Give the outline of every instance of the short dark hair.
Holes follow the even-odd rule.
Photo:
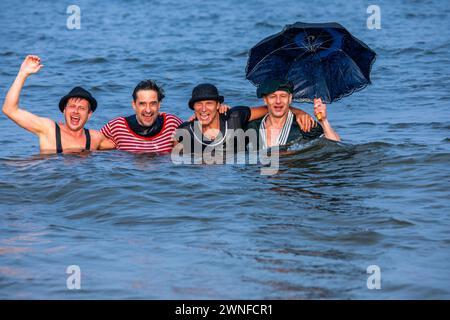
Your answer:
[[[134,89],[132,96],[133,96],[133,100],[136,101],[137,97],[137,92],[141,90],[152,90],[157,92],[158,97],[158,101],[161,102],[165,96],[164,91],[161,87],[157,85],[155,81],[148,79],[149,80],[144,80],[138,83],[138,84]]]

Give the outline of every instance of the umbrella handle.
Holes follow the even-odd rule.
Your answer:
[[[318,121],[321,121],[322,119],[322,113],[320,112],[316,114],[316,119],[317,117]]]
[[[322,113],[320,112],[319,111],[316,115],[317,120],[320,121],[322,120]],[[319,99],[317,98],[318,97],[314,98],[314,102],[315,104],[315,100]]]

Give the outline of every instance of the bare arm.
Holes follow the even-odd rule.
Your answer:
[[[251,112],[249,121],[253,121],[254,120],[259,119],[266,115],[268,111],[266,106],[257,106],[255,107],[251,107],[250,110]],[[221,115],[227,112],[231,109],[231,107],[225,104],[220,104],[218,111]],[[188,119],[188,122],[195,120],[195,118],[196,120],[195,113]]]
[[[302,110],[291,107],[290,106],[290,110],[293,112],[296,117],[296,121],[303,131],[308,132],[312,129],[311,128],[316,126],[317,125],[313,118],[308,114]],[[251,115],[249,121],[259,119],[266,115],[268,111],[266,106],[256,106],[258,107],[254,107],[250,108],[251,112]]]
[[[267,114],[268,111],[266,106],[258,106],[254,107],[250,107],[251,113],[249,121],[251,121],[262,118],[263,117]]]
[[[100,135],[100,139],[99,150],[108,150],[115,149],[116,147],[116,146],[112,140],[108,138],[104,135],[101,132]]]
[[[303,110],[292,107],[290,107],[290,111],[293,112],[296,117],[296,120],[301,129],[305,132],[308,132],[313,128],[317,126],[317,122],[309,114],[304,111]]]
[[[30,75],[38,72],[43,66],[40,62],[40,58],[36,56],[27,56],[22,64],[18,74],[7,94],[2,109],[3,113],[21,127],[37,135],[44,133],[45,129],[51,127],[51,120],[37,116],[19,107],[19,102],[20,94],[26,80]]]
[[[320,122],[323,128],[325,137],[328,139],[336,141],[341,141],[341,139],[339,135],[335,132],[331,125],[328,121],[327,116],[326,104],[323,103],[321,99],[315,99],[314,102],[314,112],[316,116],[319,113],[321,113],[321,118]]]

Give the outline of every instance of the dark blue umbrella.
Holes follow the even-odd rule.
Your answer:
[[[294,100],[299,101],[313,102],[313,98],[321,98],[326,103],[330,103],[364,88],[370,83],[370,71],[376,55],[367,45],[350,34],[344,27],[337,23],[306,23],[298,22],[291,25],[287,25],[282,31],[263,40],[250,50],[246,71],[246,78],[257,86],[266,80],[290,80],[294,85]]]

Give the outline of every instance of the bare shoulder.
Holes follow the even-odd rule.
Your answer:
[[[93,143],[94,150],[95,149],[104,150],[108,150],[115,149],[116,147],[115,143],[104,135],[101,131],[95,130],[89,130]]]
[[[53,135],[55,131],[56,123],[54,120],[48,118],[40,117],[40,119],[41,127],[43,128],[42,133],[45,135]]]
[[[104,136],[99,130],[89,129],[89,132],[92,138],[100,140],[104,139]]]

